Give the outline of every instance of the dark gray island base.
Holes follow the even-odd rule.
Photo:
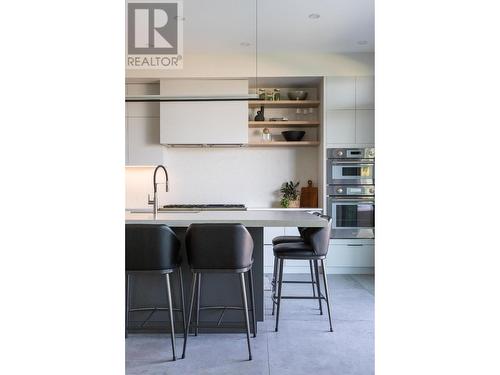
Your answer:
[[[261,213],[257,214],[261,222],[255,223],[256,215],[245,212],[238,212],[224,213],[220,212],[218,216],[214,213],[177,214],[171,213],[158,215],[158,220],[153,220],[152,214],[127,214],[126,223],[156,224],[161,223],[171,226],[181,242],[182,269],[185,300],[186,320],[188,315],[189,303],[193,276],[188,266],[184,239],[187,226],[193,222],[239,222],[246,226],[254,241],[253,266],[256,321],[263,321],[264,316],[263,231],[264,226],[312,226],[317,227],[324,226],[325,221],[314,216],[303,212],[275,213],[268,215]],[[200,306],[243,306],[238,274],[220,274],[202,274]],[[147,307],[167,307],[167,297],[164,277],[154,274],[132,275],[130,287],[131,297],[131,309]],[[200,333],[213,332],[244,332],[245,328],[243,312],[239,310],[200,310]],[[168,311],[162,310],[152,311],[135,311],[129,313],[129,333],[140,332],[170,332]],[[178,273],[174,271],[171,275],[172,298],[174,307],[181,307],[180,287]],[[175,312],[176,332],[182,334],[182,312]],[[250,292],[248,288],[248,278],[246,278],[247,286],[247,293],[250,302]],[[258,224],[251,227],[247,224]],[[193,311],[193,322],[196,315]]]

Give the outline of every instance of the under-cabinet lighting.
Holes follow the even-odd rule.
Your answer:
[[[175,96],[150,95],[130,96],[126,96],[125,99],[126,102],[187,102],[210,101],[241,101],[258,100],[259,98],[257,94],[248,94],[250,95],[240,96],[187,96],[183,97]]]

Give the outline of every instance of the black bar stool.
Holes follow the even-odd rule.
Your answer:
[[[196,315],[195,336],[199,326],[199,311],[205,309],[226,309],[243,310],[245,319],[249,360],[252,359],[250,343],[250,332],[247,297],[244,274],[248,273],[252,306],[251,308],[254,338],[256,334],[255,307],[254,299],[252,266],[253,260],[253,240],[247,229],[242,224],[191,224],[188,229],[185,237],[188,262],[193,274],[193,279],[191,289],[191,297],[182,358],[185,357],[187,338],[191,321],[193,307],[195,303],[195,294],[197,289]],[[239,273],[243,307],[235,306],[199,306],[201,286],[201,274],[210,272],[221,273]]]
[[[302,227],[298,227],[299,236],[280,236],[273,238],[272,242],[273,246],[283,243],[290,243],[303,242],[304,240],[302,234],[306,228]],[[313,260],[309,260],[309,264],[311,279],[311,281],[298,281],[284,280],[283,283],[293,283],[306,284],[310,283],[312,285],[313,297],[316,297],[315,285],[317,284],[317,277],[315,281],[313,269]],[[271,283],[272,289],[272,293],[274,293],[276,289],[276,279],[278,263],[276,258],[274,258],[273,277]],[[322,309],[321,303],[319,300],[319,307],[321,316],[323,314]],[[272,312],[273,316],[275,312],[275,304],[273,303]],[[317,212],[312,213],[317,216],[321,216],[321,213]]]
[[[273,250],[276,265],[273,279],[276,280],[278,296],[276,296],[276,288],[274,288],[272,296],[274,306],[276,303],[276,324],[275,331],[278,331],[279,317],[281,299],[318,299],[320,310],[322,314],[322,300],[326,300],[329,319],[330,331],[333,331],[332,326],[329,294],[325,264],[325,259],[328,252],[332,221],[331,217],[324,215],[318,215],[327,220],[327,226],[322,228],[304,228],[301,232],[301,236],[303,241],[287,242],[280,243],[273,246]],[[282,284],[287,282],[283,280],[283,268],[285,260],[307,260],[314,262],[315,268],[317,293],[318,297],[302,296],[281,296]],[[323,281],[325,289],[325,297],[321,292],[319,277],[319,269],[318,262],[320,262],[323,270]]]
[[[182,278],[180,251],[180,242],[174,232],[167,225],[153,224],[126,224],[126,337],[128,333],[129,312],[138,311],[152,311],[152,315],[155,311],[164,310],[169,310],[173,360],[176,361],[175,346],[175,331],[173,313],[175,311],[182,312],[183,326],[184,335],[186,328],[184,305],[184,294]],[[156,307],[130,308],[130,288],[131,276],[144,273],[157,273],[165,276],[168,306],[168,308]],[[170,275],[176,268],[178,272],[180,292],[181,296],[181,308],[173,308]]]

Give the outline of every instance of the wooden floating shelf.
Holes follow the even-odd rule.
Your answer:
[[[319,121],[249,121],[249,128],[260,128],[264,127],[277,128],[300,127],[316,127],[320,125]]]
[[[288,141],[290,142],[284,141],[272,141],[270,142],[261,142],[249,143],[248,146],[251,147],[281,147],[300,146],[304,147],[305,146],[317,146],[321,143],[318,141]]]
[[[286,108],[290,107],[292,108],[301,107],[305,107],[310,108],[319,107],[321,101],[317,100],[285,100],[273,101],[257,100],[253,100],[248,102],[250,108],[263,106],[266,107]]]

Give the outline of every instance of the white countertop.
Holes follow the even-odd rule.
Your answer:
[[[212,211],[190,212],[163,212],[159,213],[155,221],[152,213],[132,213],[127,211],[125,216],[127,224],[165,224],[174,227],[186,227],[193,223],[240,223],[249,227],[324,227],[327,221],[307,212],[301,211],[265,210],[250,210],[246,211]]]

